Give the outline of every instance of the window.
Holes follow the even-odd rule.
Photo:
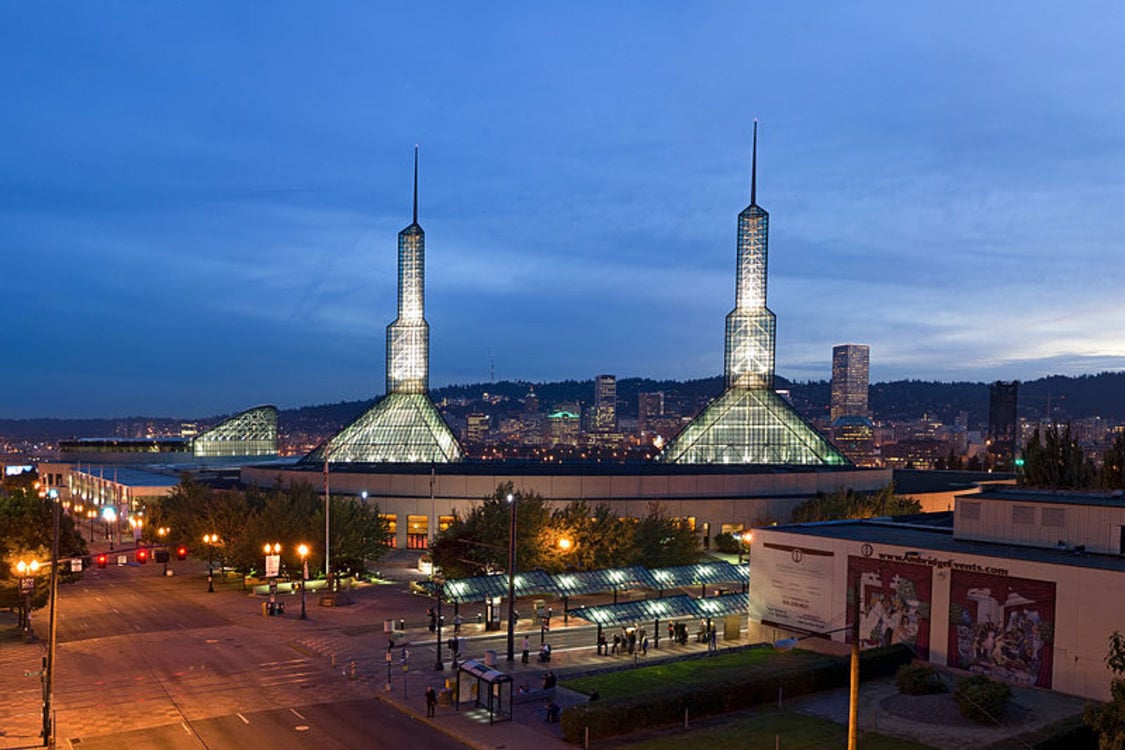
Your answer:
[[[1060,528],[1065,527],[1065,508],[1043,508],[1041,511],[1041,524],[1045,527],[1055,527]]]
[[[1032,506],[1012,505],[1012,524],[1027,525],[1035,523],[1035,508]]]
[[[386,521],[389,533],[386,545],[392,548],[397,547],[397,514],[381,514],[381,517]]]
[[[959,514],[962,520],[971,521],[979,521],[981,516],[981,502],[971,502],[961,501],[958,505]]]
[[[428,549],[429,525],[429,517],[422,515],[408,515],[407,520],[408,524],[407,543],[407,549]]]

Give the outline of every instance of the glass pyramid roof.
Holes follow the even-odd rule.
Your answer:
[[[422,393],[390,393],[334,436],[306,456],[301,462],[324,463],[326,449],[329,463],[366,463],[389,462],[416,463],[443,463],[461,460],[462,452],[458,442],[426,394]]]
[[[269,405],[263,405],[242,412],[224,421],[215,427],[195,437],[192,442],[193,455],[201,457],[263,456],[278,454],[278,413],[276,407]]]
[[[851,462],[807,422],[783,399],[770,389],[729,389],[711,403],[678,435],[670,442],[661,455],[661,460],[668,463],[687,464],[738,464],[850,466]]]

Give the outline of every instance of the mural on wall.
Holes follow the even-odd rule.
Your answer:
[[[930,641],[930,623],[932,599],[932,568],[924,565],[862,557],[848,556],[848,622],[856,622],[856,588],[858,583],[860,608],[858,615],[860,646],[864,648],[902,643],[912,647],[919,659],[929,659]],[[848,632],[846,639],[851,643],[852,633]]]
[[[979,673],[1007,682],[1051,688],[1053,659],[1053,633],[1055,613],[1055,583],[1007,576],[953,570],[951,577],[949,643],[949,665]]]

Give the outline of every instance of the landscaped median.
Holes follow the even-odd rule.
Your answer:
[[[846,686],[849,679],[849,657],[837,657],[799,650],[780,651],[768,646],[727,652],[709,657],[662,663],[653,666],[609,672],[562,681],[564,687],[588,695],[598,692],[598,700],[574,706],[562,712],[561,727],[565,740],[575,743],[581,743],[588,728],[591,739],[602,739],[631,732],[641,727],[650,728],[684,722],[685,714],[690,718],[719,714],[777,701],[780,693],[790,697]],[[862,651],[860,662],[861,680],[893,676],[898,668],[912,659],[912,653],[906,646],[898,646]]]

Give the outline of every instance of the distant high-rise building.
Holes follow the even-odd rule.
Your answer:
[[[481,444],[487,441],[490,431],[490,415],[483,413],[469,413],[466,418],[466,442],[474,444]]]
[[[850,465],[848,459],[774,391],[776,316],[766,307],[768,236],[769,214],[756,203],[756,140],[757,126],[755,122],[750,193],[750,204],[738,214],[735,308],[726,317],[724,365],[725,387],[723,394],[712,402],[664,448],[660,460],[680,464]]]
[[[1009,471],[1015,467],[1013,461],[1017,450],[1018,422],[1018,391],[1019,381],[996,381],[990,385],[989,396],[989,413],[987,443],[989,460],[995,470]]]
[[[848,344],[832,347],[832,371],[830,417],[833,423],[840,417],[869,417],[868,399],[869,377],[869,346]]]
[[[544,439],[547,447],[553,447],[557,445],[576,446],[580,443],[581,429],[581,422],[579,414],[573,411],[561,409],[547,416],[547,431]]]
[[[617,428],[616,393],[616,379],[614,375],[598,375],[595,379],[594,432],[615,432]]]
[[[523,401],[524,410],[525,414],[533,415],[539,413],[539,400],[534,390],[534,386],[531,386]]]
[[[653,392],[649,393],[638,393],[638,433],[643,436],[650,432],[652,420],[664,416],[664,392]]]

